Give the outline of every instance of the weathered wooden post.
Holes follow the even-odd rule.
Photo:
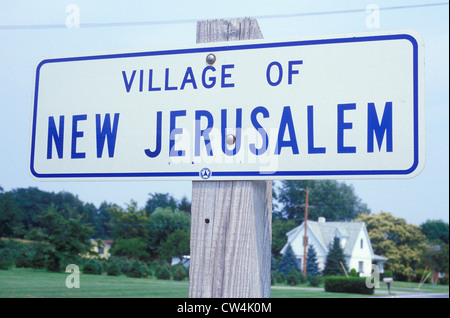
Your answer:
[[[272,203],[272,181],[192,181],[192,189],[191,241],[190,246],[190,279],[189,296],[194,298],[213,297],[217,298],[224,297],[242,298],[249,297],[270,297],[271,233]],[[256,20],[248,18],[240,19],[205,21],[197,22],[197,43],[254,39],[261,39],[262,35]]]

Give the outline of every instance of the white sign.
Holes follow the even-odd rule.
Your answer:
[[[379,33],[340,35],[284,41],[254,41],[205,44],[184,48],[90,55],[44,59],[37,65],[32,121],[30,168],[33,177],[43,180],[140,179],[193,180],[312,179],[410,177],[417,175],[424,166],[424,130],[423,47],[420,37],[410,32]]]

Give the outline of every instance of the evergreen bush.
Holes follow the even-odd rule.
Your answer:
[[[186,269],[185,269],[183,265],[179,264],[180,265],[176,265],[172,268],[173,278],[174,280],[181,281],[187,277]]]
[[[319,267],[317,257],[316,251],[313,245],[309,245],[307,251],[306,270],[306,274],[313,275],[320,275]]]
[[[354,277],[359,277],[359,275],[357,271],[355,270],[357,269],[352,268],[349,273],[349,276]]]
[[[7,247],[0,249],[0,270],[6,270],[10,269],[13,265],[14,263],[14,259],[12,250]]]
[[[287,275],[286,278],[287,283],[292,286],[298,285],[300,282],[300,275],[299,271],[294,268],[291,268],[291,269]]]
[[[292,268],[293,268],[298,271],[298,263],[294,253],[289,243],[279,263],[278,268],[278,272],[282,272],[286,275],[290,272]]]
[[[350,293],[365,294],[372,295],[374,292],[374,288],[368,288],[366,285],[366,278],[361,277],[348,277],[350,278],[339,276],[330,276],[325,278],[325,291],[329,292]]]
[[[329,249],[326,259],[325,266],[323,273],[324,276],[329,276],[346,275],[341,265],[341,262],[347,271],[347,267],[344,252],[340,244],[340,239],[337,237],[335,237],[332,244]]]
[[[275,271],[274,270],[274,274],[275,282],[281,284],[286,282],[286,276],[283,272]]]
[[[126,275],[129,277],[140,278],[145,278],[149,276],[149,270],[147,266],[144,262],[141,262],[137,260],[133,262],[130,269],[127,273]]]
[[[162,264],[156,274],[157,279],[168,280],[171,278],[170,268],[168,264]]]
[[[98,261],[93,259],[89,259],[84,265],[82,271],[85,274],[90,274],[101,275],[102,271],[101,265]]]
[[[312,287],[318,287],[322,282],[322,276],[320,275],[312,275],[308,274],[306,277],[307,280]]]
[[[114,261],[110,261],[108,264],[107,269],[106,271],[107,275],[112,276],[118,276],[122,274],[118,263]]]

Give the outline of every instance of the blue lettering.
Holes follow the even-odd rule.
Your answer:
[[[367,152],[374,152],[374,132],[376,137],[379,151],[381,151],[381,147],[384,136],[386,135],[386,152],[393,152],[393,145],[392,122],[392,102],[386,102],[381,122],[380,125],[374,103],[368,103],[368,115],[367,148]]]
[[[235,146],[233,150],[229,150],[226,143],[226,139],[227,117],[227,110],[222,108],[221,113],[221,123],[222,145],[222,149],[223,153],[229,156],[233,156],[237,154],[239,152],[241,145],[241,141],[242,119],[242,110],[243,109],[240,108],[236,109],[236,125]]]
[[[324,147],[314,147],[314,125],[313,110],[313,106],[311,105],[307,107],[308,128],[308,152],[309,154],[318,153],[326,153],[326,148]]]
[[[182,128],[176,128],[176,119],[177,117],[186,116],[186,110],[181,110],[179,111],[171,111],[170,114],[170,128],[169,149],[169,156],[185,156],[185,150],[175,150],[175,135],[180,134],[182,134],[183,130]]]
[[[262,145],[260,148],[256,148],[255,144],[249,144],[249,148],[252,153],[256,155],[260,155],[265,153],[267,150],[269,140],[268,139],[268,135],[267,133],[260,124],[257,120],[257,116],[260,112],[263,116],[263,118],[267,118],[269,117],[269,113],[267,109],[266,108],[262,106],[257,106],[251,113],[251,122],[262,138]]]
[[[73,116],[72,123],[72,137],[71,154],[71,158],[74,159],[81,159],[86,157],[86,154],[83,152],[77,152],[76,147],[76,145],[77,139],[83,137],[84,133],[85,132],[79,131],[78,130],[78,121],[85,120],[86,120],[88,115],[84,114],[82,115],[77,115]]]
[[[209,69],[210,70],[213,72],[217,71],[216,70],[213,66],[208,66],[206,67],[205,67],[202,73],[202,83],[205,88],[209,89],[215,86],[216,82],[216,77],[208,77],[209,83],[206,82],[206,73]]]
[[[153,69],[149,69],[149,80],[148,91],[161,91],[161,88],[159,87],[153,87]]]
[[[227,78],[231,78],[231,74],[224,72],[228,69],[232,69],[234,68],[234,64],[230,64],[226,65],[222,65],[222,69],[221,86],[222,88],[233,87],[236,85],[233,83],[225,83],[225,79]]]
[[[293,74],[299,74],[299,70],[293,70],[293,65],[299,65],[303,64],[303,61],[301,60],[298,60],[294,61],[289,61],[288,64],[288,83],[289,85],[292,84],[292,80]]]
[[[295,131],[292,117],[291,110],[289,106],[284,106],[281,120],[278,134],[277,143],[275,149],[275,155],[279,155],[283,147],[291,147],[293,154],[299,154],[298,148]],[[289,133],[290,140],[284,140],[284,135],[287,126]]]
[[[267,68],[266,73],[267,82],[272,86],[276,86],[280,84],[283,76],[283,73],[281,64],[278,62],[274,61],[269,64]],[[279,67],[278,68],[278,78],[274,83],[271,79],[271,70],[273,66]]]
[[[155,151],[151,151],[150,149],[145,149],[144,151],[147,156],[151,158],[155,158],[156,157],[160,154],[161,150],[162,128],[162,112],[158,110],[157,114],[156,141],[156,147]],[[175,123],[172,125],[175,126]]]
[[[213,127],[213,121],[214,123],[213,117],[211,113],[205,110],[199,110],[195,112],[195,156],[200,156],[200,138],[203,137],[204,139],[206,149],[208,157],[213,155],[209,134]],[[201,131],[201,117],[206,117],[208,121],[207,122],[207,128]]]
[[[176,86],[170,87],[169,84],[169,68],[166,68],[165,71],[165,90],[177,90],[177,87]]]
[[[64,116],[60,116],[59,121],[59,135],[58,133],[53,116],[49,116],[48,127],[48,131],[47,154],[47,159],[52,159],[52,140],[54,140],[58,156],[59,159],[63,158],[63,150],[64,128]]]
[[[125,86],[127,93],[130,92],[132,84],[133,83],[136,72],[136,70],[133,70],[130,80],[127,79],[127,76],[125,71],[122,71],[122,73],[124,81]]]
[[[111,128],[110,113],[106,113],[103,125],[102,127],[101,122],[101,118],[100,114],[96,114],[96,129],[97,151],[97,158],[101,158],[103,153],[104,143],[105,145],[105,139],[107,139],[108,147],[108,152],[109,158],[114,157],[114,153],[117,134],[119,117],[119,113],[114,113],[114,120],[112,130]]]
[[[144,71],[142,70],[140,70],[139,86],[139,91],[142,92],[143,90],[143,83]]]
[[[354,125],[350,122],[344,122],[344,111],[348,110],[352,110],[356,109],[356,104],[354,103],[350,103],[348,104],[338,104],[337,106],[338,110],[337,119],[338,123],[337,124],[337,134],[338,138],[337,143],[337,148],[338,153],[356,153],[356,147],[350,146],[344,146],[344,130],[352,129]]]
[[[191,67],[188,67],[186,70],[184,78],[180,88],[182,91],[187,83],[191,83],[194,89],[197,89],[197,87],[192,69]]]

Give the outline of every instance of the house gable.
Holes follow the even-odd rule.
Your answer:
[[[363,276],[370,276],[372,269],[372,263],[374,255],[369,236],[366,228],[364,222],[323,222],[308,221],[308,227],[307,231],[308,243],[314,246],[316,252],[320,270],[323,270],[329,246],[331,245],[335,237],[339,238],[341,242],[349,269],[353,268]],[[282,255],[289,244],[290,244],[298,260],[303,260],[304,254],[304,247],[303,243],[304,237],[304,222],[302,224],[287,233],[288,241],[281,251]]]

